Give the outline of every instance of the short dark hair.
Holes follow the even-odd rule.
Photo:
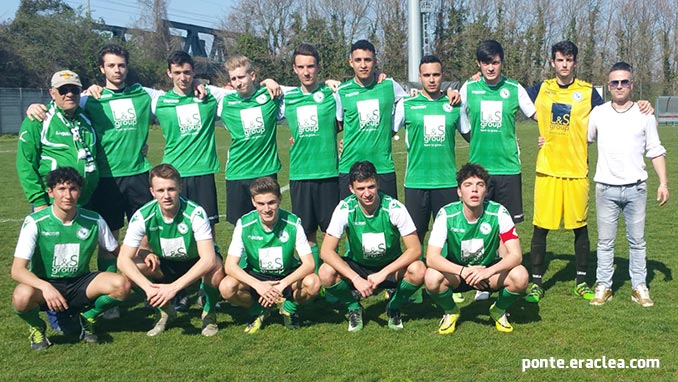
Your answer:
[[[474,163],[467,163],[458,170],[456,177],[457,182],[459,186],[467,179],[473,177],[477,177],[483,180],[485,184],[489,186],[490,176],[484,167],[478,164]]]
[[[572,56],[576,63],[577,58],[578,50],[577,46],[572,42],[568,40],[564,40],[557,43],[552,46],[551,51],[551,60],[555,60],[557,51],[559,52],[564,56]]]
[[[46,177],[45,182],[48,188],[52,189],[59,184],[66,183],[70,183],[77,186],[81,189],[84,185],[85,181],[82,175],[79,174],[75,168],[71,167],[60,167],[48,173]]]
[[[181,178],[179,171],[175,167],[170,164],[163,163],[156,166],[151,169],[149,173],[149,185],[152,185],[152,180],[156,177],[164,179],[170,179],[175,180],[179,185]]]
[[[361,161],[354,163],[350,168],[349,173],[349,177],[350,185],[357,181],[363,181],[374,178],[373,179],[377,180],[377,172],[375,167],[373,163],[369,161]]]
[[[632,74],[633,74],[633,67],[629,64],[625,62],[621,61],[616,63],[610,68],[609,73],[613,72],[614,71],[626,71]]]
[[[310,56],[314,57],[316,65],[320,65],[320,60],[321,62],[320,56],[317,50],[312,44],[303,43],[296,47],[293,53],[293,64],[297,55]]]
[[[277,198],[281,198],[281,192],[280,187],[277,181],[271,177],[267,176],[258,178],[252,181],[249,187],[250,196],[253,198],[254,196],[262,194],[270,193],[274,194]]]
[[[168,57],[167,62],[168,66],[168,70],[171,70],[171,65],[182,66],[187,63],[190,64],[191,68],[194,68],[194,63],[192,57],[187,53],[183,51],[179,51],[175,51]]]
[[[499,55],[500,61],[504,62],[504,52],[502,47],[500,43],[495,40],[484,40],[478,47],[476,53],[476,58],[478,62],[491,62],[495,56]]]
[[[423,64],[434,63],[439,63],[441,66],[442,68],[442,63],[440,59],[436,56],[434,55],[426,55],[422,57],[419,64],[419,68],[421,69],[421,67]]]
[[[116,44],[109,44],[102,47],[99,51],[99,59],[98,57],[99,66],[104,66],[104,55],[111,54],[125,58],[125,64],[129,64],[129,53],[126,48],[120,45]]]
[[[376,55],[376,51],[374,45],[370,42],[367,40],[362,39],[364,40],[359,40],[353,43],[350,50],[350,54],[351,54],[356,50],[364,50],[369,51],[374,55]]]

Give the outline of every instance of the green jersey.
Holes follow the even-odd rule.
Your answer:
[[[374,164],[379,174],[392,173],[395,169],[392,157],[392,134],[402,122],[402,114],[396,114],[396,104],[402,101],[405,93],[401,86],[391,79],[386,79],[379,84],[375,82],[367,86],[362,86],[352,79],[340,85],[337,91],[339,96],[337,107],[337,120],[344,122],[343,131],[343,148],[339,163],[339,173],[347,174],[354,162],[368,160]]]
[[[78,277],[90,272],[89,266],[91,257],[97,252],[97,246],[112,252],[118,247],[117,241],[102,218],[95,212],[80,208],[72,222],[66,224],[54,215],[52,206],[29,215],[24,221],[15,250],[14,257],[30,261],[30,270],[38,277],[44,280]]]
[[[285,276],[291,273],[301,265],[300,259],[295,254],[295,248],[299,256],[307,256],[312,253],[299,218],[295,215],[283,209],[278,209],[278,219],[272,230],[265,228],[261,222],[258,212],[252,211],[244,215],[237,221],[228,252],[229,256],[240,257],[246,253],[247,268],[257,273],[281,276]]]
[[[219,171],[219,163],[216,150],[215,135],[215,124],[217,105],[216,99],[209,93],[201,100],[191,95],[180,95],[171,90],[163,95],[153,100],[152,110],[159,122],[165,138],[165,148],[162,162],[171,164],[178,170],[182,177],[196,176],[213,174]]]
[[[348,242],[347,257],[358,263],[369,267],[382,268],[392,262],[402,254],[400,243],[400,237],[416,233],[416,228],[404,205],[397,200],[379,191],[380,204],[371,216],[366,215],[360,206],[356,196],[352,195],[340,202],[333,214],[326,233],[339,239],[345,231]]]
[[[147,236],[152,252],[161,258],[173,261],[188,261],[199,257],[196,242],[202,240],[212,240],[211,227],[204,209],[190,200],[180,198],[180,206],[179,210],[173,219],[165,220],[156,199],[151,201],[136,211],[129,223],[124,241],[126,246],[138,248],[145,234]]]
[[[475,222],[469,222],[463,212],[463,205],[461,201],[451,203],[442,208],[438,213],[434,222],[428,244],[443,249],[442,255],[455,264],[464,265],[478,265],[489,266],[499,260],[497,251],[500,243],[518,238],[515,226],[508,211],[502,205],[495,202],[485,200],[484,205],[484,212]]]
[[[278,157],[276,136],[277,122],[280,100],[271,98],[266,87],[259,87],[249,98],[243,99],[239,93],[228,94],[222,99],[219,109],[219,114],[231,136],[231,145],[228,151],[228,157],[225,170],[226,179],[233,180],[252,179],[277,173],[281,168],[281,163]]]
[[[150,163],[142,153],[142,148],[146,144],[149,131],[151,97],[140,84],[134,84],[120,91],[113,91],[109,89],[104,89],[100,98],[82,96],[81,105],[92,122],[101,143],[103,154],[98,159],[101,177],[118,177],[136,175],[148,171],[151,167]]]
[[[462,116],[461,120],[463,133],[471,132],[469,162],[480,164],[492,175],[511,175],[520,174],[521,168],[515,125],[515,115],[519,108],[528,118],[533,116],[536,112],[535,107],[524,88],[518,82],[503,77],[496,85],[490,86],[482,78],[477,81],[467,81],[460,90],[462,105]]]
[[[290,146],[290,165],[289,176],[290,180],[324,179],[338,176],[338,162],[336,116],[336,102],[333,91],[325,85],[320,85],[313,93],[304,93],[301,88],[295,88],[284,95],[284,115],[288,123],[294,143]]]
[[[405,98],[403,103],[404,113],[404,125],[406,129],[405,140],[408,154],[404,187],[423,189],[448,188],[456,186],[455,130],[460,128],[459,120],[461,107],[450,105],[447,95],[432,101],[421,93],[416,96]]]
[[[77,108],[73,118],[69,118],[52,102],[47,107],[46,118],[42,121],[31,121],[28,117],[23,121],[19,133],[16,163],[17,171],[20,183],[29,202],[36,206],[50,205],[50,200],[44,180],[49,172],[59,167],[74,167],[85,179],[78,205],[86,205],[98,183],[99,173],[96,161],[100,147],[93,127],[81,108]]]

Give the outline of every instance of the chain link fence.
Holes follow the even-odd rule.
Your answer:
[[[36,103],[48,104],[51,100],[48,89],[9,88],[0,88],[0,134],[18,134],[22,122],[25,117],[25,112],[29,105]]]

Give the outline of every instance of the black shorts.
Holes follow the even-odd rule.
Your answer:
[[[522,197],[522,185],[521,174],[516,174],[514,175],[491,175],[490,182],[488,189],[487,199],[492,200],[503,205],[509,212],[515,224],[524,221]]]
[[[395,171],[390,173],[377,174],[377,179],[379,190],[388,195],[396,199],[397,199],[397,180]],[[339,193],[340,201],[351,195],[349,187],[350,183],[349,178],[349,174],[339,174]]]
[[[370,275],[378,272],[384,267],[369,267],[358,263],[347,257],[341,257],[351,268],[353,270],[363,278],[366,279]],[[379,288],[386,288],[390,289],[398,287],[400,282],[395,278],[395,272],[388,275],[384,281],[379,285]],[[355,289],[351,282],[349,284],[354,291]]]
[[[92,272],[78,277],[55,279],[47,280],[66,300],[70,310],[80,310],[85,307],[90,306],[93,300],[87,299],[86,290],[89,285],[101,272]],[[41,309],[47,310],[47,306],[44,302],[41,306]]]
[[[111,177],[103,177],[99,179],[99,183],[86,207],[97,212],[102,216],[112,231],[118,230],[124,226],[125,214],[128,221],[136,211],[152,199],[149,187],[148,171],[137,175],[110,178]]]
[[[182,190],[181,195],[199,204],[204,209],[207,214],[210,224],[214,225],[219,222],[219,217],[217,201],[217,192],[214,178],[214,174],[184,177],[181,178],[181,184]]]
[[[255,178],[251,179],[233,180],[226,180],[226,221],[234,225],[236,224],[237,220],[245,214],[255,209],[252,203],[249,188],[250,184]],[[277,181],[277,174],[267,175]]]
[[[312,242],[316,242],[316,238],[310,236],[320,227],[321,231],[325,232],[330,222],[334,210],[339,202],[339,198],[338,177],[333,178],[310,180],[290,180],[290,191],[292,208],[292,212],[301,219],[301,224],[308,239]]]
[[[273,275],[258,273],[253,271],[252,269],[246,268],[245,271],[251,276],[261,281],[277,281],[281,280],[287,276],[279,275]],[[293,292],[291,286],[287,286],[283,291],[283,297],[288,300],[293,301]],[[250,287],[250,292],[252,296],[253,301],[259,301],[260,296],[253,287]]]
[[[456,293],[461,293],[472,290],[476,290],[477,289],[473,287],[466,283],[466,282],[462,277],[461,283],[455,288],[453,288],[453,292]],[[491,293],[497,291],[490,288],[488,289],[478,289],[482,291],[487,291]]]
[[[417,234],[421,243],[423,243],[425,235],[428,230],[430,218],[435,217],[439,210],[444,206],[448,204],[459,200],[457,192],[457,187],[433,189],[427,189],[409,188],[405,187],[405,205],[417,229]]]
[[[162,258],[160,260],[160,269],[163,275],[162,279],[157,281],[161,283],[172,283],[185,274],[198,262],[199,258],[192,259],[184,261],[174,261]]]

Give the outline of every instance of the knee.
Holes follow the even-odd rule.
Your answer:
[[[27,285],[23,284],[19,284],[14,290],[12,297],[12,304],[14,309],[19,312],[24,312],[29,310],[33,308],[32,300],[35,295],[36,291],[35,289]]]
[[[318,275],[321,285],[326,286],[326,287],[331,286],[335,284],[339,281],[339,276],[337,272],[332,267],[325,263],[320,266],[318,271]]]
[[[219,284],[218,288],[220,293],[223,298],[227,300],[233,297],[237,293],[238,287],[239,282],[230,276],[226,276]]]
[[[121,275],[116,275],[116,277],[112,280],[111,285],[114,291],[111,294],[120,299],[125,299],[129,295],[131,288],[131,282],[128,278]]]
[[[306,276],[303,280],[302,285],[303,289],[305,289],[309,295],[314,296],[318,295],[321,285],[318,275],[313,274]]]
[[[529,279],[529,275],[527,270],[524,266],[520,265],[511,270],[508,276],[509,283],[508,283],[511,290],[517,292],[522,292],[526,290],[528,285]]]
[[[444,279],[442,273],[432,268],[428,268],[425,272],[424,279],[424,284],[426,289],[430,292],[439,293]]]
[[[425,264],[421,261],[417,260],[408,266],[407,271],[405,275],[405,280],[414,285],[421,285],[424,281],[425,274],[426,272],[426,268]]]

